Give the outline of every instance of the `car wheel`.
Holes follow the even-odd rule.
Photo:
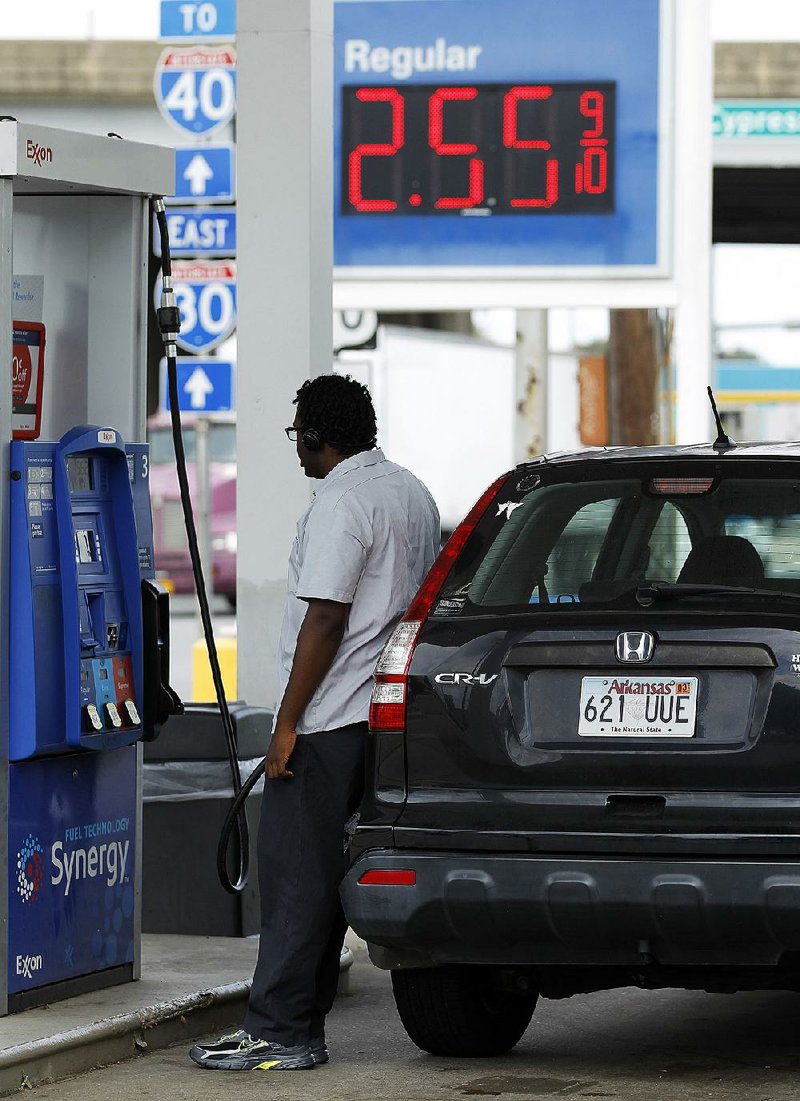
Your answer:
[[[443,968],[394,970],[391,975],[396,1006],[406,1032],[417,1046],[434,1055],[466,1057],[484,1057],[504,1054],[515,1046],[527,1028],[536,1006],[538,992],[531,989],[513,990],[503,979],[508,973],[489,966],[459,966]]]

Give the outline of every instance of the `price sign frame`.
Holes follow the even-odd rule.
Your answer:
[[[672,278],[674,140],[670,108],[674,76],[675,0],[439,0],[337,0],[335,9],[334,130],[334,273],[338,283],[557,280],[662,280]],[[553,130],[569,84],[578,88],[579,117],[568,140]],[[595,189],[609,185],[608,200],[585,202],[580,190],[586,178]],[[608,106],[604,129],[584,108],[598,103],[598,94]],[[369,107],[371,132],[354,139],[353,119],[362,124]],[[362,190],[353,191],[353,160],[365,167]],[[511,208],[514,197],[549,198],[522,209]],[[522,190],[519,166],[537,163],[539,178],[529,174]],[[592,176],[582,175],[586,142]],[[361,92],[366,100],[353,116],[353,99]],[[480,102],[491,93],[498,104],[489,108]],[[600,157],[608,164],[607,176],[598,176]],[[354,210],[354,198],[368,200],[364,209]],[[436,207],[443,197],[453,203],[451,210]],[[370,208],[369,200],[388,204]]]

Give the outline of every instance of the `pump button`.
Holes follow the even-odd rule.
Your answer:
[[[127,699],[122,702],[122,709],[124,717],[128,725],[133,726],[137,726],[141,725],[141,720],[133,699]]]
[[[115,703],[111,702],[106,702],[104,706],[105,711],[110,723],[114,729],[120,729],[122,726],[122,720]]]
[[[88,729],[95,732],[103,730],[104,725],[96,705],[92,704],[88,704],[84,709],[84,713]]]

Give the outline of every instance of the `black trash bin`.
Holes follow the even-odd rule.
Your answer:
[[[144,744],[143,795],[142,932],[229,936],[248,936],[259,932],[259,902],[255,853],[263,780],[258,783],[247,800],[246,809],[251,841],[251,873],[246,890],[235,896],[224,891],[217,878],[216,857],[219,836],[233,797],[222,721],[216,705],[188,704],[184,715],[171,717],[155,741]],[[243,782],[266,754],[272,727],[273,711],[251,707],[240,701],[230,705]]]

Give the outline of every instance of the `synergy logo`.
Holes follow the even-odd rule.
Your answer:
[[[74,883],[87,879],[94,879],[99,876],[105,879],[106,886],[113,887],[122,882],[126,874],[130,842],[126,839],[124,843],[116,840],[86,849],[82,847],[66,851],[62,842],[58,841],[52,845],[51,854],[54,872],[50,879],[53,885],[64,884],[64,895],[68,896]]]
[[[33,903],[39,899],[44,880],[44,868],[43,849],[37,837],[29,834],[17,855],[17,890],[24,903]]]

